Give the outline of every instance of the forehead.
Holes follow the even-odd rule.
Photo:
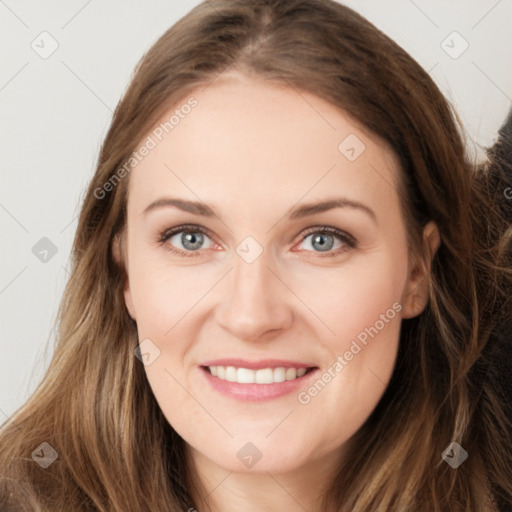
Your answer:
[[[350,194],[355,198],[369,202],[397,203],[398,161],[386,143],[349,117],[345,112],[320,98],[304,91],[235,74],[223,76],[206,87],[198,88],[164,114],[142,143],[151,139],[151,149],[130,174],[129,201],[141,212],[147,202],[167,193],[193,199],[208,199],[210,203],[243,201],[245,209],[255,205],[259,208],[295,205],[302,197],[312,200],[337,192]],[[194,98],[194,108],[182,108],[190,98]]]

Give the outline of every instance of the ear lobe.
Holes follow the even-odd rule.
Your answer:
[[[126,307],[131,318],[135,321],[136,321],[135,308],[134,308],[130,289],[128,280],[127,280],[125,288],[123,291]]]
[[[424,261],[415,262],[411,270],[406,289],[402,318],[412,318],[422,313],[429,301],[429,286],[432,261],[440,245],[441,241],[439,230],[434,222],[430,221],[425,227],[423,233],[423,237],[426,249],[428,252]]]
[[[112,242],[112,256],[114,260],[117,264],[121,264],[121,258],[120,241],[119,237],[116,233]]]
[[[432,261],[441,243],[441,239],[438,227],[433,221],[427,223],[424,229],[423,237],[429,250],[428,265],[428,272],[430,273]]]
[[[116,263],[120,265],[124,265],[125,269],[126,278],[123,291],[124,299],[126,307],[130,316],[134,320],[136,320],[135,314],[135,310],[131,294],[128,272],[126,268],[127,266],[126,264],[127,262],[125,257],[123,262],[122,253],[121,240],[119,235],[115,235],[112,245],[112,255]]]

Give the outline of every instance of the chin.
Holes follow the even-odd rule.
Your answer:
[[[230,439],[219,449],[220,445],[213,442],[201,449],[195,448],[195,450],[212,463],[228,471],[239,473],[267,473],[276,474],[292,472],[306,465],[314,458],[311,453],[305,452],[303,443],[292,444],[266,438],[262,437],[251,441],[250,437]],[[216,445],[216,449],[211,448]]]

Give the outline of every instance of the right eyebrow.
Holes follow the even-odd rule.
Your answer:
[[[207,205],[201,202],[168,197],[164,197],[154,201],[145,208],[142,214],[145,215],[154,210],[166,207],[175,207],[184,211],[197,215],[208,217],[216,216],[214,209]]]

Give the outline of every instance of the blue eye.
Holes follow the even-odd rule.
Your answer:
[[[325,252],[330,250],[333,246],[335,241],[335,237],[333,235],[325,233],[315,233],[306,237],[305,237],[303,241],[306,241],[308,238],[313,237],[310,242],[310,246],[313,247],[316,245],[320,252]]]
[[[357,241],[350,235],[336,228],[324,226],[325,227],[320,227],[310,228],[302,237],[301,243],[312,237],[309,245],[314,249],[319,249],[306,252],[318,252],[321,257],[329,257],[336,256],[344,252],[357,246]],[[336,239],[342,242],[342,246],[332,251]]]
[[[166,248],[172,252],[181,256],[190,257],[196,256],[204,241],[207,236],[206,231],[198,226],[180,226],[164,232],[160,236],[159,240],[163,243],[169,241],[176,236],[185,250],[176,249],[172,244],[166,244]]]

